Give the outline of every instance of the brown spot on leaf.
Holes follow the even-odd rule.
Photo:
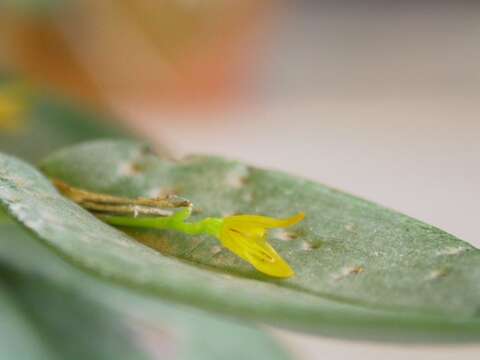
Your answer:
[[[350,267],[344,267],[340,272],[340,273],[334,276],[334,279],[337,281],[341,280],[345,278],[353,275],[357,275],[364,272],[366,270],[361,266],[354,266]]]
[[[127,162],[121,165],[119,169],[119,174],[123,176],[131,177],[140,175],[144,170],[144,167],[139,163],[135,161],[131,162]]]
[[[450,272],[448,269],[444,268],[440,269],[436,269],[432,271],[427,275],[426,280],[437,280],[446,277],[449,273]]]

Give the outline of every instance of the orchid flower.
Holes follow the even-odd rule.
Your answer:
[[[270,217],[255,215],[235,215],[222,218],[206,218],[197,222],[184,222],[191,214],[191,206],[167,217],[134,217],[112,216],[100,216],[103,220],[113,225],[140,227],[175,230],[186,234],[193,235],[207,234],[216,237],[223,246],[255,267],[258,271],[274,277],[285,278],[293,276],[294,272],[288,264],[267,241],[266,237],[268,229],[289,227],[304,219],[304,214],[300,213],[287,219],[278,219]]]
[[[170,230],[176,231],[190,235],[206,234],[215,237],[226,248],[255,267],[258,271],[274,277],[285,278],[293,276],[294,272],[288,264],[267,241],[267,230],[274,228],[285,228],[296,224],[304,219],[304,213],[299,213],[287,219],[278,219],[270,217],[257,215],[234,215],[221,218],[210,217],[194,222],[186,222],[192,211],[192,205],[189,201],[175,196],[155,199],[148,199],[142,198],[132,199],[94,193],[72,187],[58,180],[54,180],[54,184],[61,193],[95,214],[104,221],[112,225]]]

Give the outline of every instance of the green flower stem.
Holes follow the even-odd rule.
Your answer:
[[[150,228],[166,230],[173,230],[190,235],[195,235],[206,234],[218,237],[224,219],[216,218],[206,218],[197,222],[184,222],[190,215],[192,209],[188,208],[187,209],[180,211],[173,215],[168,217],[142,217],[112,216],[99,216],[102,220],[112,225],[121,226],[135,227]]]

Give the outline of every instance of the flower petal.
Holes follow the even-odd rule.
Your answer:
[[[287,278],[293,276],[294,272],[291,268],[278,254],[264,238],[249,238],[238,232],[232,231],[227,229],[221,232],[220,240],[225,247],[244,260],[250,263],[259,271],[268,275],[281,278]]]
[[[241,230],[245,228],[261,227],[266,229],[271,228],[281,228],[291,226],[303,220],[305,216],[303,212],[301,212],[291,217],[286,219],[278,219],[270,217],[257,215],[236,215],[225,218],[225,226],[232,227]]]

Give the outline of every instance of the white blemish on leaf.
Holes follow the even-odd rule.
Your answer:
[[[272,234],[273,238],[284,241],[288,241],[296,239],[298,237],[295,233],[290,231],[286,231],[285,229],[276,229],[272,231]]]
[[[346,224],[345,227],[346,230],[352,232],[354,229],[355,225],[352,223],[348,223],[350,224]]]
[[[232,169],[227,173],[225,180],[226,184],[230,187],[236,189],[242,188],[245,184],[246,180],[249,175],[249,170],[247,166],[240,164],[238,164]]]
[[[426,280],[436,280],[444,277],[448,274],[448,270],[446,269],[436,269],[432,271],[427,275]]]
[[[157,188],[153,188],[149,190],[145,193],[145,196],[149,198],[163,198],[168,196],[175,195],[177,194],[176,190],[170,188],[166,188],[158,187]]]
[[[301,243],[301,249],[307,251],[309,251],[313,249],[313,245],[310,243],[306,241],[305,241]]]
[[[447,248],[439,250],[436,254],[440,256],[445,255],[449,256],[458,255],[466,251],[468,249],[464,247],[447,247]]]
[[[132,177],[135,176],[139,175],[141,173],[140,168],[135,162],[127,162],[122,164],[121,164],[118,170],[118,174],[122,176]]]

